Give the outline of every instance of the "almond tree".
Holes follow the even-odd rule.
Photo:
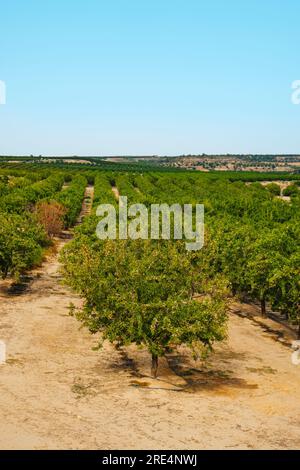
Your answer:
[[[184,243],[180,241],[154,241],[148,240],[130,241],[110,240],[91,243],[87,237],[81,236],[66,246],[62,256],[63,266],[63,273],[68,284],[77,290],[85,300],[83,309],[75,312],[76,317],[93,333],[101,332],[104,340],[121,345],[128,345],[132,343],[145,346],[152,356],[152,375],[156,378],[159,358],[168,350],[177,345],[184,344],[190,347],[196,355],[211,349],[214,342],[222,340],[226,334],[227,289],[223,279],[210,279],[205,271],[203,259],[204,254],[200,252],[186,252]]]

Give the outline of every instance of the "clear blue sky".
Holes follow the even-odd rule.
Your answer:
[[[7,83],[7,104],[0,106],[0,154],[86,155],[215,153],[300,153],[300,107],[291,104],[291,83],[300,78],[300,0],[49,0],[12,0],[1,3],[0,50],[0,79]]]

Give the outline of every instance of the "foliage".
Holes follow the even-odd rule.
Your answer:
[[[66,228],[74,225],[82,207],[82,203],[86,185],[87,185],[87,181],[85,177],[80,175],[76,175],[67,187],[55,196],[55,200],[59,203],[64,206],[65,210],[64,220],[64,224]]]
[[[270,183],[265,186],[265,187],[272,195],[276,196],[280,196],[281,192],[281,189],[279,185],[275,183]]]
[[[296,184],[292,184],[288,186],[283,190],[283,195],[286,196],[295,196],[299,194],[299,189],[297,185]]]
[[[0,273],[2,278],[6,278],[9,273],[13,276],[17,277],[26,270],[41,261],[43,247],[47,246],[47,239],[46,234],[41,226],[37,225],[31,216],[9,215],[0,214]]]
[[[64,207],[64,227],[70,227],[74,224],[80,211],[86,183],[94,184],[94,204],[92,212],[75,231],[75,240],[70,245],[70,251],[78,243],[77,257],[79,269],[85,255],[85,248],[90,253],[93,247],[103,254],[104,247],[96,240],[95,229],[97,224],[96,209],[100,203],[111,203],[118,209],[118,203],[111,187],[116,185],[121,195],[127,196],[129,204],[141,202],[147,205],[164,202],[168,204],[203,203],[205,207],[206,240],[205,273],[209,280],[225,276],[229,281],[233,294],[261,301],[263,313],[266,304],[284,314],[294,324],[300,323],[299,302],[300,205],[299,174],[239,172],[213,172],[161,171],[153,165],[131,164],[124,166],[108,162],[101,164],[94,158],[92,166],[82,165],[36,163],[26,158],[17,164],[2,164],[0,170],[1,264],[1,275],[6,276],[9,272],[17,274],[29,268],[37,262],[46,243],[46,235],[34,214],[35,208],[43,204],[58,204]],[[278,194],[278,185],[272,183],[263,188],[259,181],[296,181],[284,191],[284,195],[292,195],[290,203],[273,196]],[[167,252],[161,247],[162,264]],[[153,257],[152,251],[147,252],[145,244],[145,256]],[[94,263],[101,263],[96,252]],[[130,279],[134,272],[129,272],[125,275]],[[88,293],[81,291],[86,300]],[[121,251],[125,257],[125,245]],[[104,258],[103,265],[110,263]],[[94,272],[93,279],[99,279]],[[179,248],[178,260],[181,255]]]

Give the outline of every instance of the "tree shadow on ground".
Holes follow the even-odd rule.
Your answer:
[[[193,392],[207,390],[214,390],[228,388],[252,390],[258,388],[257,384],[250,384],[244,379],[236,376],[232,370],[223,369],[215,367],[207,367],[204,362],[199,368],[190,366],[189,358],[184,355],[177,354],[175,355],[168,355],[167,358],[168,364],[170,368],[177,376],[182,377],[185,381],[187,385],[183,387],[186,391]],[[233,353],[232,358],[237,359],[237,356],[240,356],[239,359],[244,359],[244,354]],[[232,354],[228,350],[227,355],[228,359]]]
[[[181,380],[180,384],[166,376],[165,378],[163,373],[160,372],[156,380],[151,375],[140,372],[137,362],[129,356],[125,348],[118,348],[119,355],[117,360],[110,362],[109,367],[111,369],[127,371],[132,378],[130,385],[135,387],[139,387],[153,389],[161,389],[182,392],[187,392],[191,393],[201,391],[220,391],[225,394],[225,389],[236,389],[253,390],[258,388],[257,384],[249,383],[244,379],[237,376],[232,370],[222,369],[218,366],[212,366],[208,367],[205,363],[201,364],[199,368],[191,366],[190,356],[176,353],[166,355],[166,363],[170,373]],[[233,351],[227,351],[226,357],[227,361],[231,360],[246,360],[245,354],[241,353],[239,354]]]

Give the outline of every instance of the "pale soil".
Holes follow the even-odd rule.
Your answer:
[[[205,364],[191,360],[190,355],[183,349],[161,362],[158,381],[149,377],[150,362],[147,352],[132,347],[118,352],[107,343],[101,351],[91,350],[98,342],[76,320],[67,314],[70,301],[79,306],[82,301],[60,282],[58,257],[53,254],[40,269],[32,273],[33,278],[23,293],[18,296],[8,295],[3,288],[0,294],[0,339],[6,341],[8,354],[6,364],[0,366],[0,449],[128,449],[132,448],[161,449],[259,449],[264,448],[283,449],[300,447],[300,367],[291,365],[289,344],[292,337],[286,328],[270,320],[261,320],[256,306],[234,305],[230,316],[228,340],[217,347],[215,352]],[[251,318],[241,318],[246,310]],[[59,250],[66,241],[60,240],[58,244]]]

